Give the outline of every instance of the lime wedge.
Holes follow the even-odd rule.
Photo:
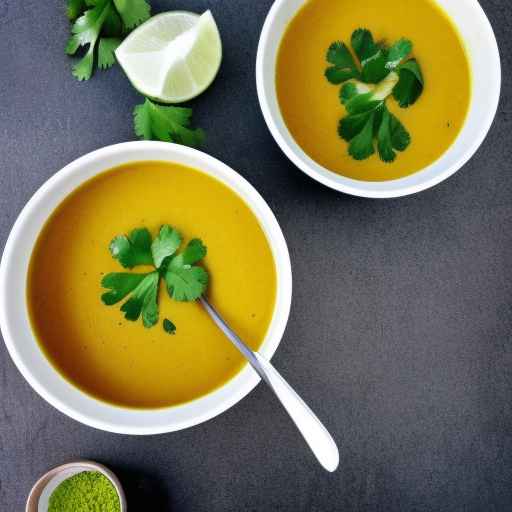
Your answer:
[[[193,13],[182,11],[167,12],[154,16],[134,30],[122,43],[115,52],[117,59],[134,87],[142,94],[163,103],[180,103],[191,99],[199,95],[211,84],[217,73],[222,59],[222,45],[218,29],[210,10],[200,16]]]

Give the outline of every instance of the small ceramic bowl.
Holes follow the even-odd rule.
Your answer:
[[[65,380],[47,360],[35,339],[29,321],[26,299],[26,283],[30,257],[39,233],[49,216],[65,197],[85,181],[106,170],[130,162],[154,160],[173,162],[196,168],[224,183],[244,200],[259,221],[271,248],[276,266],[277,282],[276,304],[269,328],[260,348],[263,357],[271,358],[280,343],[289,315],[292,290],[291,266],[286,242],[274,215],[259,193],[241,176],[223,163],[204,153],[187,147],[169,143],[138,141],[109,146],[86,155],[71,163],[51,177],[32,197],[19,216],[7,241],[0,266],[0,327],[8,350],[17,367],[32,387],[49,403],[65,414],[83,423],[102,430],[128,434],[152,434],[170,432],[193,426],[212,418],[235,404],[249,393],[260,380],[254,371],[247,365],[233,378],[220,388],[200,398],[184,404],[162,409],[128,409],[102,402],[84,393]]]
[[[373,198],[388,198],[409,195],[429,188],[448,178],[463,166],[473,155],[482,143],[493,121],[499,101],[501,82],[501,71],[498,47],[491,25],[477,0],[437,0],[459,29],[467,49],[474,79],[471,104],[467,119],[459,136],[447,152],[433,164],[405,178],[380,182],[368,182],[351,179],[335,173],[313,161],[300,147],[289,132],[281,114],[277,99],[275,80],[276,59],[281,39],[288,24],[307,0],[275,0],[268,14],[260,37],[257,55],[256,72],[257,91],[262,112],[272,135],[282,150],[297,167],[314,179],[336,190],[357,196]]]
[[[127,507],[126,500],[123,489],[120,482],[113,472],[104,466],[95,462],[84,460],[79,460],[56,467],[50,470],[41,477],[34,485],[29,494],[26,505],[26,512],[47,512],[49,503],[49,498],[58,485],[67,479],[79,473],[86,471],[96,471],[101,473],[109,479],[115,488],[119,498],[121,512],[127,512]]]

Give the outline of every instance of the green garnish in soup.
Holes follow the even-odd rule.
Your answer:
[[[154,241],[148,228],[139,228],[132,230],[129,236],[121,235],[114,238],[111,242],[109,248],[113,258],[118,260],[123,267],[130,269],[140,265],[152,266],[155,270],[145,273],[118,272],[106,274],[101,281],[101,285],[109,290],[100,296],[104,304],[109,306],[115,304],[128,297],[120,308],[127,320],[136,321],[141,317],[144,326],[148,328],[154,326],[158,321],[159,316],[158,297],[160,281],[164,281],[170,298],[182,302],[193,301],[199,298],[207,288],[208,274],[205,269],[195,264],[206,256],[207,249],[199,239],[192,239],[181,252],[177,252],[182,242],[182,236],[177,230],[167,224],[162,226]],[[177,330],[171,320],[165,319],[163,325],[166,332],[173,333]]]
[[[389,47],[382,42],[376,43],[370,31],[365,29],[358,29],[352,33],[351,46],[358,60],[357,64],[351,52],[343,42],[333,42],[327,52],[326,58],[330,65],[324,73],[329,82],[336,85],[343,84],[339,92],[340,101],[344,106],[347,114],[339,123],[338,132],[341,138],[349,143],[348,152],[356,160],[364,160],[375,153],[375,139],[380,159],[385,162],[393,162],[396,157],[396,151],[405,151],[411,142],[411,136],[399,119],[387,109],[386,100],[392,95],[402,108],[407,108],[418,100],[424,88],[424,79],[418,62],[414,59],[406,60],[412,51],[413,45],[410,40],[402,38]]]

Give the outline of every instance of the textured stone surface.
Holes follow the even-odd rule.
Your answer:
[[[240,171],[262,194],[274,210],[289,243],[294,273],[294,297],[289,326],[274,361],[335,434],[341,449],[341,468],[332,476],[320,469],[276,401],[263,386],[221,417],[185,432],[141,438],[104,433],[78,424],[50,407],[31,390],[0,345],[0,511],[21,512],[30,486],[45,469],[78,456],[102,461],[118,472],[126,486],[131,511],[445,511],[506,511],[512,509],[512,178],[510,161],[512,137],[511,43],[512,13],[508,0],[481,1],[494,26],[503,56],[504,87],[498,117],[484,145],[461,172],[436,188],[414,197],[380,202],[346,197],[313,182],[289,163],[272,140],[259,111],[253,77],[258,36],[271,1],[229,0],[153,0],[154,10],[212,8],[223,37],[225,55],[220,75],[210,90],[193,103],[197,121],[209,134],[205,150]],[[140,99],[118,68],[97,74],[89,83],[77,83],[70,74],[70,63],[63,52],[68,31],[61,0],[0,0],[0,244],[2,248],[17,214],[36,189],[59,168],[84,153],[112,143],[133,139],[130,110]]]

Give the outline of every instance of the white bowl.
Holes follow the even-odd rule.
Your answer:
[[[17,367],[32,387],[47,401],[63,413],[83,423],[106,431],[130,434],[154,434],[180,430],[203,422],[223,412],[247,395],[260,380],[254,371],[247,365],[232,379],[219,389],[189,403],[168,408],[138,410],[119,407],[94,399],[67,382],[46,359],[34,337],[28,318],[26,298],[26,285],[29,260],[39,232],[52,212],[68,194],[85,181],[110,168],[130,162],[152,160],[175,162],[199,169],[222,182],[238,194],[248,205],[259,221],[266,235],[275,260],[277,275],[277,293],[274,314],[260,350],[265,357],[271,358],[280,342],[289,316],[292,289],[291,268],[287,246],[281,230],[271,210],[256,190],[242,177],[223,163],[199,151],[170,143],[152,142],[129,142],[103,148],[83,156],[66,166],[47,181],[32,197],[19,216],[9,236],[0,265],[0,326],[8,350]]]
[[[386,198],[404,196],[425,190],[443,181],[460,169],[474,154],[485,138],[495,116],[499,100],[501,83],[501,69],[498,47],[491,25],[477,0],[436,0],[456,24],[464,40],[469,57],[473,76],[473,89],[469,113],[461,132],[455,142],[443,156],[431,165],[405,178],[380,182],[369,182],[351,179],[337,174],[318,164],[302,150],[288,130],[281,114],[277,99],[275,80],[276,60],[281,39],[288,24],[306,0],[275,0],[268,14],[260,37],[257,55],[256,72],[257,92],[263,115],[272,135],[282,150],[297,167],[314,179],[336,190],[357,196],[375,198]]]

